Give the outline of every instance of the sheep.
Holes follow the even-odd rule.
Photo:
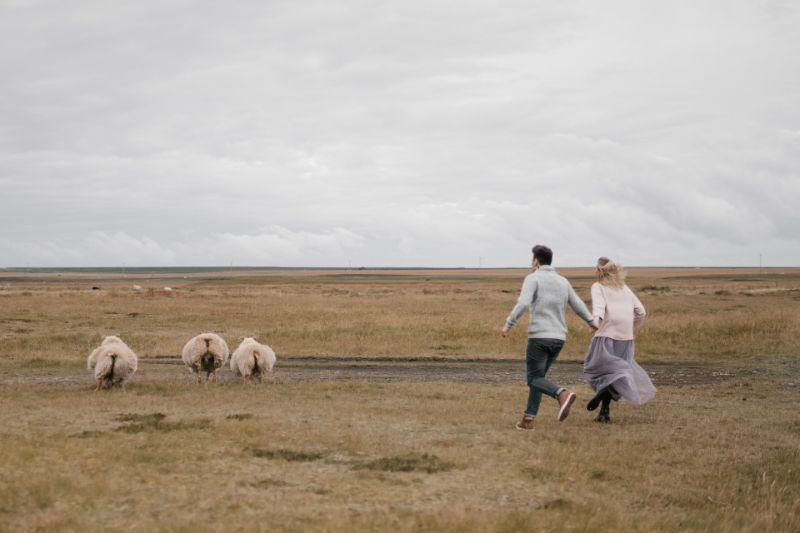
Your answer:
[[[124,381],[131,376],[138,369],[138,359],[136,355],[118,336],[105,336],[99,347],[92,351],[87,360],[87,369],[94,372],[94,376],[97,382],[96,391],[102,388],[109,389],[115,385],[124,386]]]
[[[268,346],[259,343],[253,338],[248,337],[243,339],[239,346],[233,353],[230,360],[230,367],[234,374],[242,377],[242,381],[246,382],[248,378],[251,380],[256,380],[261,383],[263,374],[268,371],[271,372],[276,360],[276,356],[273,350]]]
[[[198,383],[202,382],[202,372],[206,372],[206,381],[216,381],[216,370],[223,366],[227,362],[229,355],[229,348],[225,342],[219,335],[212,333],[203,333],[194,337],[187,342],[183,348],[182,353],[182,360],[197,376]]]

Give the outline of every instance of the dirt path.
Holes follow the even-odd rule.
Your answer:
[[[468,383],[523,383],[525,366],[523,360],[452,360],[416,358],[357,358],[325,357],[292,357],[281,359],[275,369],[274,378],[286,382],[360,380],[371,382],[411,382],[448,381]],[[658,363],[644,365],[656,385],[688,385],[714,383],[730,379],[741,373],[710,365],[696,364],[691,365]],[[87,371],[70,368],[41,368],[13,369],[6,367],[0,374],[0,385],[26,384],[85,386],[93,381]],[[163,383],[191,381],[191,375],[178,358],[147,358],[140,361],[139,369],[132,381],[138,383]],[[572,385],[583,383],[582,365],[577,362],[557,362],[548,373],[548,377],[559,384]],[[219,374],[220,381],[228,381],[235,378],[226,367]]]

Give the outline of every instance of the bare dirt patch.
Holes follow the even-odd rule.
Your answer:
[[[523,360],[504,359],[500,360],[360,357],[354,358],[326,357],[293,357],[281,359],[272,378],[284,382],[333,381],[353,380],[380,383],[448,381],[458,383],[508,383],[523,382],[525,378],[525,364]],[[691,385],[720,383],[739,376],[754,374],[756,370],[731,370],[718,365],[706,364],[651,363],[644,365],[656,385]],[[91,376],[83,370],[64,366],[52,368],[35,368],[7,369],[0,374],[0,384],[33,384],[74,387],[92,384]],[[130,383],[149,384],[163,384],[173,382],[194,381],[194,377],[179,360],[171,358],[145,358],[140,361],[140,368]],[[584,383],[582,364],[571,361],[557,362],[547,376],[558,384],[573,385]],[[223,370],[218,375],[219,382],[235,381],[234,375]]]

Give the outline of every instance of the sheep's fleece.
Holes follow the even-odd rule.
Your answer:
[[[110,387],[116,384],[121,384],[138,369],[138,359],[136,355],[118,336],[106,336],[99,347],[92,351],[87,360],[87,369],[94,371],[94,375],[99,387],[103,385]]]
[[[249,377],[266,372],[271,372],[276,360],[276,356],[273,350],[268,346],[258,343],[254,338],[245,338],[231,356],[230,367],[234,374],[244,377]]]
[[[194,337],[187,342],[182,351],[182,359],[186,365],[196,372],[200,372],[201,360],[206,353],[210,353],[214,359],[214,369],[218,369],[228,361],[229,353],[229,349],[226,343],[219,335],[212,333],[203,333]]]

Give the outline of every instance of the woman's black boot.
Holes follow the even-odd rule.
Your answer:
[[[608,398],[611,399],[612,397],[609,390],[609,386],[598,391],[594,397],[587,403],[586,408],[589,411],[593,411],[599,406],[601,402]]]
[[[595,421],[605,423],[611,423],[610,412],[610,403],[612,399],[610,393],[603,398],[602,402],[602,406],[599,413],[595,419]]]

